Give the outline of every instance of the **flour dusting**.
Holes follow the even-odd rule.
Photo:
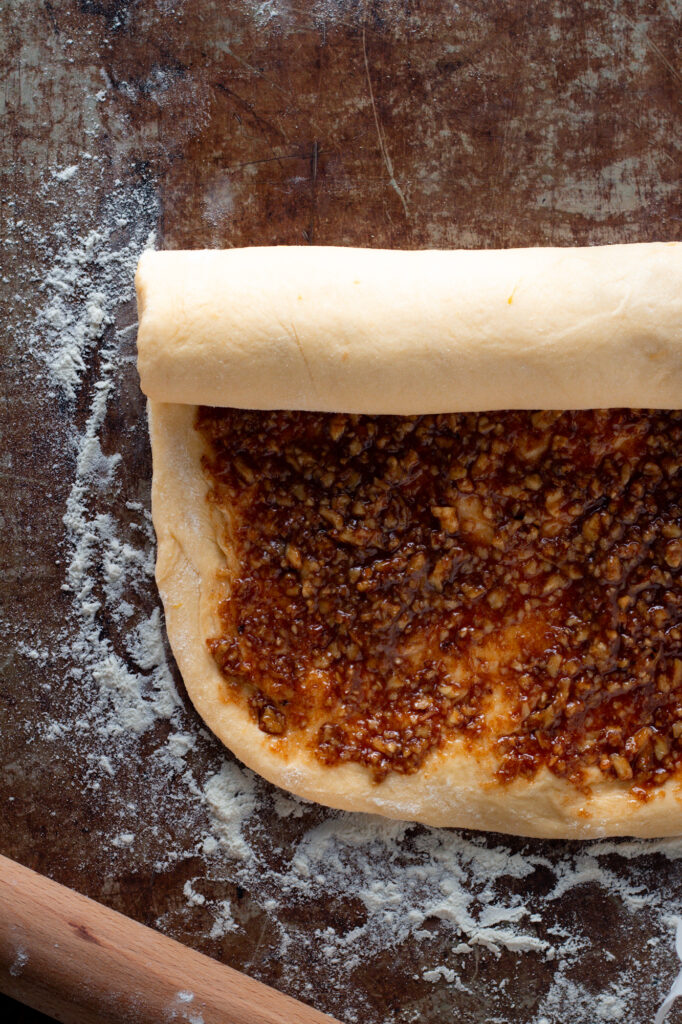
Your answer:
[[[69,615],[47,646],[26,635],[17,636],[18,651],[38,667],[58,657],[69,695],[33,726],[43,742],[83,763],[79,783],[106,814],[96,819],[97,837],[111,861],[113,878],[153,870],[171,886],[173,897],[157,912],[156,926],[182,936],[202,934],[207,951],[230,958],[231,942],[257,921],[261,938],[244,968],[257,976],[269,961],[279,963],[279,984],[349,1023],[386,1024],[420,1020],[424,998],[442,999],[439,1020],[481,1020],[482,992],[498,1024],[554,1024],[570,1014],[571,1024],[641,1023],[644,1011],[652,1017],[673,980],[672,932],[680,899],[679,872],[659,872],[659,865],[680,863],[682,840],[539,843],[433,829],[357,814],[329,812],[275,790],[234,761],[207,733],[180,692],[166,653],[163,619],[153,581],[154,543],[148,505],[148,482],[140,480],[116,439],[132,437],[143,452],[146,426],[135,374],[134,270],[140,253],[153,243],[158,212],[152,188],[119,183],[113,191],[102,190],[94,223],[77,232],[70,217],[56,214],[51,235],[43,240],[47,269],[41,284],[42,303],[26,327],[26,351],[34,358],[37,376],[65,412],[64,450],[72,453],[70,486],[63,510],[63,594],[68,597]],[[396,970],[413,987],[405,1005],[380,1008],[363,980],[367,963],[384,964],[387,978]],[[81,187],[82,167],[72,163],[45,177],[45,194],[56,206]],[[602,910],[613,921],[617,910],[631,953],[626,961],[608,948],[618,937],[611,930],[591,931]],[[657,943],[662,965],[658,977],[643,979],[644,944]],[[175,1004],[179,1018],[201,1024],[191,993],[180,991]],[[311,965],[322,963],[333,984],[322,991],[310,979]],[[599,952],[590,987],[576,980],[576,971]],[[592,916],[576,914],[566,924],[567,899],[591,905]],[[263,20],[285,16],[286,3],[260,4]],[[455,990],[470,1016],[449,1016]]]
[[[14,957],[9,966],[9,974],[13,977],[20,977],[29,961],[29,953],[22,947],[18,947]]]

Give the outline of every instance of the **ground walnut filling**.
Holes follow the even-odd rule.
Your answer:
[[[682,412],[614,410],[379,417],[201,408],[196,423],[208,445],[204,465],[210,484],[209,500],[224,511],[231,592],[219,608],[222,632],[207,642],[225,678],[227,699],[246,700],[261,729],[277,737],[303,731],[322,763],[359,762],[381,780],[389,771],[411,773],[451,737],[494,740],[501,780],[532,776],[542,766],[585,787],[598,769],[606,776],[628,781],[642,798],[678,769],[682,751]]]

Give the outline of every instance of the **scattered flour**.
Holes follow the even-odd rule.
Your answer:
[[[223,900],[213,906],[211,911],[214,915],[214,921],[208,936],[212,939],[217,939],[222,938],[230,932],[237,931],[238,927],[232,916],[230,900]]]
[[[183,888],[183,892],[187,900],[188,906],[204,906],[206,903],[206,899],[204,895],[196,891],[191,881],[187,881]]]
[[[131,832],[123,832],[116,836],[111,841],[111,845],[117,847],[128,847],[132,846],[135,840],[135,835]]]
[[[674,981],[654,1020],[654,1024],[663,1024],[670,1010],[677,999],[682,997],[682,968]],[[676,939],[675,943],[678,957],[682,962],[682,919],[677,918],[676,921]]]
[[[216,838],[223,851],[240,860],[248,860],[252,853],[244,834],[250,818],[257,809],[256,786],[255,781],[251,773],[230,762],[226,762],[217,774],[208,777],[203,786],[203,795],[212,812]]]
[[[25,948],[19,947],[9,967],[9,974],[13,977],[19,977],[22,973],[29,960],[29,956]]]
[[[60,170],[54,172],[54,176],[55,180],[64,182],[69,180],[78,172],[78,165],[74,164],[75,165],[70,165]]]
[[[70,698],[36,726],[43,742],[81,752],[88,766],[82,784],[109,806],[116,825],[100,835],[114,862],[133,870],[145,855],[158,873],[178,871],[179,918],[170,910],[157,919],[161,929],[199,920],[215,950],[246,926],[241,894],[247,895],[251,914],[263,915],[263,933],[281,964],[283,983],[347,1020],[378,1024],[412,1020],[407,1009],[381,1015],[363,987],[363,967],[373,960],[391,965],[419,954],[408,975],[453,999],[453,988],[470,1001],[469,1019],[526,1024],[554,1024],[570,1015],[572,1024],[606,1021],[640,1024],[641,993],[646,989],[650,1017],[672,981],[670,913],[680,906],[679,872],[658,873],[654,863],[678,864],[682,856],[682,840],[539,844],[415,826],[357,814],[331,813],[272,789],[217,748],[178,694],[165,652],[163,622],[153,584],[154,550],[149,513],[118,451],[111,450],[107,427],[112,414],[124,415],[124,430],[144,431],[139,400],[134,414],[122,406],[126,383],[134,382],[133,274],[140,251],[153,243],[157,209],[151,189],[120,185],[102,200],[98,224],[79,234],[57,216],[51,240],[54,256],[42,285],[43,303],[27,330],[28,347],[45,374],[43,381],[64,404],[75,458],[73,479],[64,511],[65,555],[63,588],[70,601],[70,616],[51,647],[66,667]],[[567,925],[561,909],[568,894],[584,893],[618,909],[619,921],[632,937],[633,957],[626,963],[607,948],[613,936],[595,935],[579,917]],[[599,941],[605,969],[589,990],[574,975]],[[544,976],[534,1007],[521,1022],[516,1012],[526,973]],[[50,646],[22,635],[17,649],[37,667],[50,664]],[[76,164],[55,172],[45,186],[47,192],[81,187]],[[661,977],[644,977],[638,955],[660,939]],[[311,964],[322,962],[339,989],[305,989]],[[486,979],[502,963],[507,978],[493,989]],[[262,17],[283,13],[285,4],[265,3]],[[189,1005],[193,994],[180,991],[177,1002]],[[186,1020],[201,1024],[201,1015],[194,1011]],[[191,859],[190,878],[180,870]]]
[[[450,968],[441,965],[429,970],[425,970],[422,976],[426,981],[437,982],[442,979],[448,982],[452,982],[456,979],[456,974],[454,970]]]

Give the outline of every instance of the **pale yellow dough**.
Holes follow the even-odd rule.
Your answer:
[[[682,398],[682,243],[654,243],[586,248],[546,248],[493,251],[391,251],[342,248],[287,247],[185,252],[147,252],[141,259],[137,277],[140,324],[138,347],[142,390],[155,401],[253,408],[407,414],[524,408],[565,409],[616,407],[678,408]]]
[[[550,838],[586,838],[616,835],[661,836],[682,833],[682,787],[672,779],[646,804],[631,796],[627,784],[596,778],[589,797],[545,769],[530,781],[497,782],[489,745],[495,734],[496,714],[489,717],[490,736],[472,754],[454,739],[413,775],[393,774],[379,784],[358,764],[323,767],[304,743],[274,738],[260,731],[246,708],[227,696],[225,683],[207,648],[205,638],[218,633],[217,604],[229,590],[226,554],[206,499],[207,485],[200,463],[202,440],[194,428],[197,404],[403,412],[535,406],[569,408],[614,405],[672,407],[682,406],[682,247],[671,245],[618,246],[599,250],[519,250],[506,253],[367,253],[361,250],[248,250],[219,253],[151,253],[142,258],[137,280],[140,306],[140,365],[143,387],[150,397],[149,415],[154,467],[152,509],[158,541],[157,580],[164,605],[169,639],[191,699],[208,726],[247,766],[288,791],[327,805],[442,826],[455,826]],[[468,286],[458,278],[470,261],[477,268]],[[466,388],[456,367],[464,359]]]

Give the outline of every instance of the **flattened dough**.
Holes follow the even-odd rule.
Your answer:
[[[333,807],[370,812],[440,826],[455,826],[550,838],[587,838],[611,835],[662,836],[682,832],[682,790],[677,778],[669,779],[647,803],[631,795],[629,784],[608,780],[596,784],[589,795],[543,768],[532,778],[501,784],[493,777],[497,764],[483,743],[472,757],[455,737],[413,775],[391,774],[378,785],[360,764],[322,765],[305,745],[288,744],[259,730],[247,708],[225,697],[225,682],[205,643],[217,630],[217,604],[225,595],[226,558],[206,497],[208,485],[201,467],[202,441],[194,426],[198,404],[403,413],[421,411],[530,407],[652,406],[678,408],[682,403],[682,253],[676,245],[646,245],[595,250],[520,250],[510,253],[371,253],[355,250],[250,250],[221,253],[151,253],[142,258],[137,280],[140,306],[140,372],[147,395],[154,467],[152,509],[158,541],[157,580],[164,605],[169,639],[191,699],[208,726],[247,766],[290,792]],[[460,313],[450,325],[456,305],[448,281],[471,257],[477,266],[475,281],[457,283],[455,293],[475,317]],[[520,289],[521,310],[512,328],[503,330],[505,306],[513,309]],[[349,296],[355,279],[364,281],[365,298],[350,302]],[[550,292],[549,279],[557,289],[566,273],[565,306]],[[295,314],[295,275],[308,298]],[[405,261],[397,287],[390,270],[394,258]],[[599,379],[580,374],[582,354]],[[455,369],[464,358],[466,389]],[[470,295],[480,286],[478,308]],[[514,285],[513,265],[522,269]],[[558,326],[551,316],[562,307]]]

